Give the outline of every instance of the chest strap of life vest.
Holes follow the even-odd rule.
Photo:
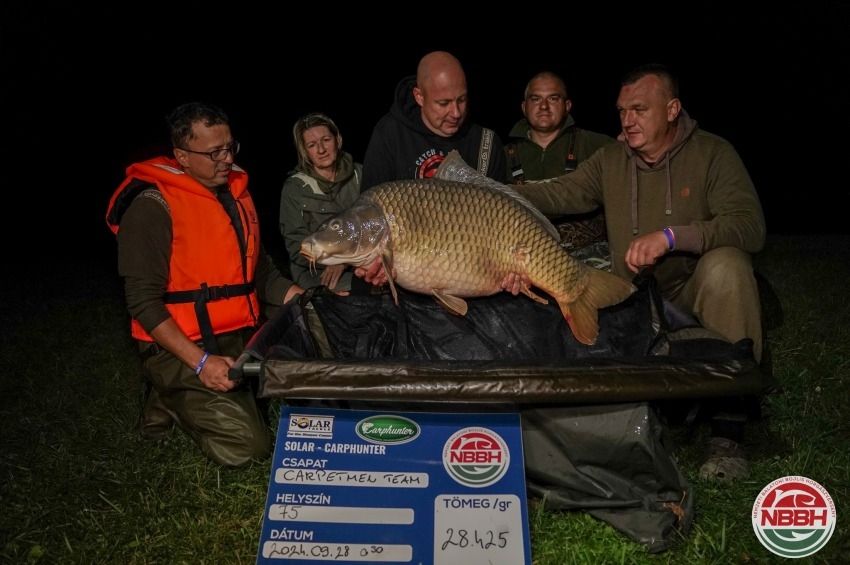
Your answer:
[[[164,302],[168,304],[185,303],[193,303],[201,334],[205,351],[215,355],[220,354],[213,330],[207,307],[208,302],[235,297],[250,295],[254,289],[253,283],[248,283],[233,285],[209,286],[203,282],[200,288],[195,290],[166,292],[164,296]]]

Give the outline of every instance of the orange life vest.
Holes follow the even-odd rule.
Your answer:
[[[172,317],[183,332],[193,341],[201,340],[206,316],[213,335],[256,325],[259,308],[254,281],[260,239],[257,215],[253,202],[247,190],[248,174],[234,165],[228,177],[229,190],[236,201],[244,232],[244,261],[236,233],[223,206],[210,190],[182,171],[174,159],[160,157],[127,167],[127,177],[112,196],[107,211],[107,224],[114,233],[118,233],[121,215],[142,189],[155,185],[168,205],[172,222],[172,245],[168,280],[164,302]],[[135,318],[131,323],[131,332],[134,338],[145,341],[154,341]]]

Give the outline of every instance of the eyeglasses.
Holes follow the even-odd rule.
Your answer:
[[[207,157],[215,162],[221,161],[227,158],[228,153],[233,156],[238,154],[240,150],[240,143],[234,140],[231,144],[225,147],[208,152],[197,151],[179,147],[177,148],[187,152],[208,156]]]
[[[552,105],[559,104],[566,98],[562,95],[558,94],[552,94],[545,97],[537,95],[529,95],[526,99],[530,104],[539,105],[545,99],[547,103]]]

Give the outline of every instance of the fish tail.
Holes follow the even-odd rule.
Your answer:
[[[561,311],[569,325],[574,336],[580,343],[593,346],[599,333],[598,316],[598,309],[617,304],[629,297],[636,290],[633,285],[624,279],[607,272],[591,268],[588,272],[588,280],[584,289],[575,300],[569,303],[562,299],[558,300]]]

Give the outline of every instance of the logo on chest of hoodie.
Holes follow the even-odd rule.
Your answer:
[[[437,169],[445,158],[445,154],[437,149],[431,148],[422,153],[415,161],[416,169],[415,178],[432,178],[435,174]]]
[[[684,199],[689,198],[691,191],[689,186],[684,186],[680,191],[680,197]]]

